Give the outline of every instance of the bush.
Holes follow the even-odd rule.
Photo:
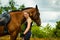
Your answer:
[[[56,29],[54,33],[55,33],[56,37],[60,37],[60,21],[57,21],[56,24]]]
[[[38,27],[35,23],[32,27],[31,33],[32,31],[32,37],[36,37],[41,38],[47,35],[43,35],[45,34],[41,29],[41,27]]]
[[[39,27],[35,24],[34,24],[31,31],[32,31],[32,37],[44,38],[56,37],[55,36],[54,34],[55,28],[50,28],[52,27],[48,24],[44,27]]]

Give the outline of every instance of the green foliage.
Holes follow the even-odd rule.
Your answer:
[[[17,10],[16,6],[15,8],[15,4],[14,0],[10,0],[9,3],[10,9],[13,10]]]
[[[31,31],[32,31],[32,37],[44,38],[56,37],[55,36],[54,34],[55,28],[50,28],[52,27],[48,24],[44,27],[39,27],[35,24],[34,24]]]
[[[57,21],[56,23],[57,25],[56,24],[56,29],[60,29],[60,21]]]
[[[9,6],[6,7],[6,6],[3,7],[0,2],[0,6],[1,4],[0,9],[0,14],[4,11],[10,12],[9,11],[9,10],[13,11],[14,10],[21,10],[25,8],[24,4],[22,5],[17,9],[17,7],[15,7],[16,2],[15,4],[14,0],[9,0]]]
[[[24,32],[26,27],[25,23],[23,23],[21,27],[22,32]]]
[[[44,28],[43,30],[46,34],[46,37],[52,37],[53,32],[52,31],[51,27],[48,23]]]
[[[2,13],[3,9],[4,8],[0,7],[0,15]]]
[[[55,33],[56,37],[60,37],[60,21],[57,21],[56,24],[56,29],[54,33]]]
[[[32,31],[32,37],[36,37],[41,38],[45,36],[47,35],[42,35],[46,33],[42,31],[41,28],[42,27],[39,27],[34,23],[32,27],[31,33]]]
[[[32,30],[32,37],[39,37],[40,36],[39,32],[40,34],[40,30],[39,27],[38,27],[35,25],[33,25]]]
[[[25,8],[24,4],[22,5],[17,9],[20,10],[21,10]]]

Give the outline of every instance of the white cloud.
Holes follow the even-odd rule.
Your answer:
[[[48,1],[50,6],[55,8],[59,7],[57,8],[60,8],[60,0],[46,0]]]
[[[34,7],[34,1],[32,0],[15,0],[15,1],[18,5],[22,5],[23,4],[27,7]]]
[[[60,12],[50,11],[40,11],[41,17],[42,22],[57,22],[55,21],[60,20],[58,16],[60,16]]]
[[[41,16],[40,14],[41,18],[42,26],[46,26],[48,23],[53,27],[55,27],[56,21],[60,20],[60,12],[50,11],[40,11]]]
[[[2,4],[2,6],[7,6],[9,1],[10,0],[0,0]]]

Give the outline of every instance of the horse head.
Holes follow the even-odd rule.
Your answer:
[[[32,20],[39,26],[41,25],[40,13],[39,12],[37,4],[35,8],[31,7],[29,7],[22,10],[26,12],[27,12]]]

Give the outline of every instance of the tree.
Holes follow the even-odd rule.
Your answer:
[[[43,27],[39,27],[34,23],[32,27],[32,31],[31,29],[32,33],[32,37],[44,38],[48,38],[55,37],[54,33],[55,29],[56,28],[51,28],[51,25],[47,24],[45,27],[41,26]]]
[[[56,37],[60,37],[60,21],[57,21],[56,24],[56,29],[54,33],[55,33]]]
[[[46,36],[45,33],[46,32],[42,32],[44,31],[40,28],[42,27],[38,27],[34,22],[31,30],[32,34],[32,37],[44,38]]]
[[[23,4],[17,9],[15,6],[16,2],[15,4],[14,0],[10,0],[9,5],[10,5],[10,9],[13,10],[21,10],[25,8],[24,4]]]
[[[3,9],[3,7],[1,5],[1,0],[0,3],[0,15],[2,13]]]
[[[4,11],[9,12],[10,9],[10,11],[17,10],[21,10],[25,8],[24,4],[22,5],[17,9],[17,7],[15,7],[16,2],[15,4],[14,0],[9,0],[9,6],[6,7],[5,5],[4,8],[1,4],[1,1],[0,4],[0,14]]]
[[[41,28],[37,26],[35,22],[33,22],[33,25],[31,30],[32,34],[33,39],[34,38],[37,37],[38,38],[42,38],[43,37],[43,33],[44,33],[41,29]]]
[[[46,36],[44,37],[51,38],[49,37],[54,37],[53,29],[55,28],[51,28],[51,25],[47,24],[42,30],[44,31]]]
[[[25,8],[24,4],[22,5],[17,9],[20,10],[21,10]]]
[[[3,8],[4,7],[0,7],[0,14],[2,14]]]
[[[9,2],[9,6],[11,10],[17,10],[16,6],[15,8],[15,4],[14,0],[10,0]]]

